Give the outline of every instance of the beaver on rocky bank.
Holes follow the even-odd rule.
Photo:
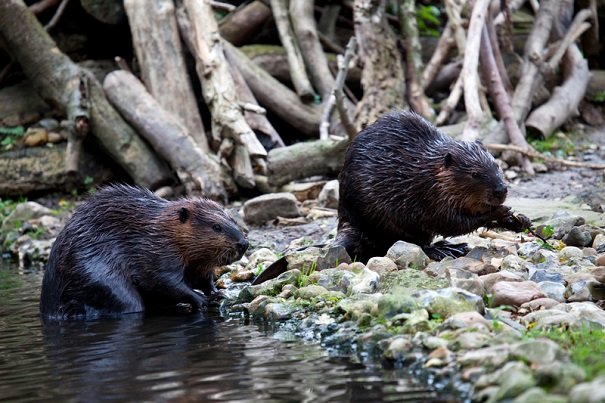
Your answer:
[[[457,141],[444,134],[420,116],[412,112],[393,112],[382,117],[359,133],[348,148],[339,180],[338,231],[335,244],[345,246],[350,256],[364,262],[374,256],[384,256],[391,245],[399,240],[418,244],[432,259],[439,260],[446,256],[461,256],[466,250],[466,244],[451,245],[445,242],[431,243],[435,235],[454,236],[470,233],[480,227],[499,227],[517,231],[530,227],[531,223],[524,215],[514,216],[509,207],[502,205],[506,198],[507,188],[501,171],[493,157],[481,143]]]
[[[43,317],[56,319],[112,316],[187,303],[198,309],[207,305],[207,297],[216,292],[213,269],[217,266],[229,264],[239,259],[247,249],[248,242],[235,221],[215,202],[202,198],[182,199],[171,202],[158,197],[146,189],[122,185],[113,185],[100,190],[79,207],[56,239],[45,269],[39,308]],[[205,295],[193,290],[202,290]]]

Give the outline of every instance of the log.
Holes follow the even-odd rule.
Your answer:
[[[344,155],[349,143],[349,139],[341,140],[335,140],[329,139],[298,143],[287,147],[277,148],[270,151],[267,159],[269,185],[274,186],[281,186],[291,181],[309,177],[316,175],[336,175],[340,170],[344,162]]]
[[[207,1],[184,0],[184,4],[187,18],[183,17],[183,23],[189,21],[190,29],[180,29],[184,35],[191,34],[187,41],[191,43],[191,50],[196,59],[196,67],[202,86],[202,94],[212,116],[212,130],[214,138],[230,138],[237,144],[244,144],[251,158],[265,157],[267,153],[244,118],[243,113],[239,105],[239,99],[235,89],[235,85],[224,52],[224,42],[218,33],[218,27],[212,9]],[[240,174],[253,179],[253,174],[249,172]]]
[[[306,0],[304,1],[290,1],[290,15],[293,28],[298,40],[306,68],[309,74],[314,86],[322,97],[322,101],[327,99],[335,85],[335,80],[328,66],[328,62],[319,40],[314,15],[314,0]]]
[[[68,108],[73,92],[79,88],[80,80],[84,75],[88,81],[91,133],[99,139],[101,145],[107,152],[139,185],[152,188],[159,186],[174,179],[167,167],[137,135],[126,123],[119,114],[107,101],[100,83],[86,70],[73,63],[68,57],[57,49],[56,45],[34,16],[27,8],[22,0],[0,0],[0,33],[3,37],[8,48],[43,99],[64,115],[68,115]]]
[[[227,57],[231,63],[235,65],[242,74],[250,88],[261,105],[277,115],[281,119],[288,123],[302,133],[308,136],[317,136],[321,117],[319,108],[313,105],[309,105],[302,103],[298,96],[288,88],[254,63],[244,55],[241,51],[226,42],[225,47]]]
[[[17,197],[54,191],[70,191],[74,188],[84,188],[84,181],[73,182],[73,177],[69,175],[64,163],[66,156],[66,143],[60,143],[50,147],[34,147],[0,153],[0,196],[5,197]],[[86,146],[82,157],[79,161],[79,167],[80,178],[93,178],[93,184],[104,183],[112,179],[112,172],[99,156],[98,152],[90,153]]]
[[[128,72],[119,70],[113,72],[106,77],[103,85],[108,98],[120,111],[127,121],[132,124],[147,141],[153,146],[157,153],[166,159],[175,170],[181,170],[189,174],[207,197],[223,202],[227,201],[227,188],[232,191],[234,187],[217,161],[200,149],[173,115],[162,108],[160,104],[146,90],[144,86],[135,76]]]
[[[249,41],[265,24],[272,17],[271,8],[261,0],[255,0],[237,9],[220,22],[219,29],[222,37],[234,45],[239,46]]]
[[[282,45],[286,52],[292,82],[296,92],[303,102],[307,103],[312,102],[315,98],[315,93],[306,72],[305,65],[298,41],[292,29],[288,13],[287,0],[270,0],[271,7]]]
[[[208,151],[208,142],[194,93],[192,84],[187,72],[183,50],[181,44],[175,13],[175,8],[172,0],[125,0],[124,5],[128,18],[134,46],[141,71],[141,78],[148,90],[160,105],[167,111],[173,114],[203,151]]]
[[[106,24],[111,24],[113,25],[121,23],[126,17],[122,0],[80,0],[80,3],[87,13],[94,17],[96,19]]]
[[[568,120],[570,116],[578,115],[578,107],[584,96],[590,76],[587,62],[576,45],[572,44],[565,54],[563,61],[563,65],[565,72],[565,79],[561,86],[555,88],[550,99],[532,112],[526,120],[526,126],[527,130],[544,138],[550,135],[559,127]]]
[[[395,36],[385,18],[385,2],[377,0],[355,0],[354,5],[355,34],[358,44],[358,55],[364,62],[364,66],[361,81],[364,93],[363,97],[357,105],[355,115],[355,123],[358,130],[360,130],[383,114],[395,108],[403,108],[405,104],[405,81],[402,63]]]

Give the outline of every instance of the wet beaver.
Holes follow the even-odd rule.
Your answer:
[[[338,211],[338,231],[335,244],[344,246],[352,257],[364,262],[374,256],[384,256],[391,245],[399,240],[415,243],[422,247],[429,257],[438,260],[446,256],[460,256],[466,252],[466,244],[453,245],[446,242],[431,243],[435,235],[454,236],[470,233],[480,227],[499,227],[519,231],[532,225],[524,215],[513,216],[509,207],[502,205],[507,195],[507,189],[502,173],[494,159],[480,142],[467,142],[457,141],[444,134],[420,116],[412,112],[393,112],[382,117],[359,133],[347,150],[343,168],[339,176],[340,197]]]
[[[39,308],[43,317],[56,319],[94,317],[136,312],[186,303],[197,309],[207,305],[207,297],[216,291],[213,271],[214,267],[231,263],[239,259],[247,249],[248,242],[233,219],[215,202],[202,198],[168,201],[158,197],[146,189],[122,185],[113,185],[100,190],[79,207],[56,239],[45,269]],[[193,290],[202,290],[205,295]]]

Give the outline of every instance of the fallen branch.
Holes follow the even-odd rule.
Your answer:
[[[495,151],[510,151],[520,153],[531,158],[541,159],[548,163],[559,164],[565,166],[595,169],[601,169],[605,170],[605,164],[589,163],[566,160],[548,156],[529,149],[525,149],[521,147],[510,145],[488,143],[484,145],[489,149]]]
[[[288,13],[287,0],[270,0],[271,7],[282,45],[286,51],[292,83],[297,93],[303,102],[312,102],[315,97],[315,93],[306,73],[305,66],[297,39],[293,32]]]
[[[122,70],[116,70],[106,76],[103,85],[109,100],[119,109],[121,113],[146,139],[162,157],[166,159],[175,170],[181,170],[190,175],[205,195],[211,198],[226,202],[227,196],[226,188],[233,190],[233,185],[222,171],[220,165],[199,147],[186,132],[181,124],[154,99],[147,91],[142,83],[132,74]]]
[[[320,125],[320,139],[324,140],[328,139],[329,135],[330,118],[335,104],[339,112],[342,125],[349,138],[353,139],[357,132],[356,128],[352,122],[344,103],[345,96],[343,90],[349,65],[356,52],[357,45],[355,37],[351,37],[347,45],[343,57],[339,59],[339,68],[335,82],[335,86],[329,99],[325,104]]]
[[[452,36],[452,27],[450,22],[448,21],[439,39],[436,47],[429,61],[426,65],[422,73],[421,80],[423,90],[427,89],[437,75],[455,43],[455,40]]]
[[[49,31],[51,29],[56,25],[63,14],[64,11],[69,1],[70,0],[62,0],[55,13],[49,22],[44,26],[45,30]]]
[[[272,16],[271,8],[261,0],[256,0],[236,9],[220,22],[219,28],[221,36],[227,41],[238,46],[243,44],[255,35]]]

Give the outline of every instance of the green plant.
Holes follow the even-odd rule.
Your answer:
[[[560,327],[549,329],[535,329],[529,330],[523,338],[532,339],[540,337],[545,337],[554,341],[569,353],[570,358],[573,363],[584,369],[588,380],[589,380],[600,374],[605,374],[605,362],[602,358],[605,353],[605,330],[585,327],[578,330],[573,330],[566,327]]]
[[[256,276],[260,275],[265,269],[264,263],[258,263],[254,269],[253,268],[253,272],[255,275]]]
[[[600,91],[597,94],[596,93],[592,99],[594,102],[600,102],[598,103],[605,102],[605,91]]]
[[[440,19],[441,15],[439,8],[433,5],[417,5],[416,15],[417,25],[420,35],[438,37],[440,34],[437,28],[442,24]]]
[[[16,126],[14,127],[0,127],[0,137],[4,137],[0,141],[0,146],[5,150],[10,150],[15,143],[18,138],[23,136],[25,132],[24,126]]]

